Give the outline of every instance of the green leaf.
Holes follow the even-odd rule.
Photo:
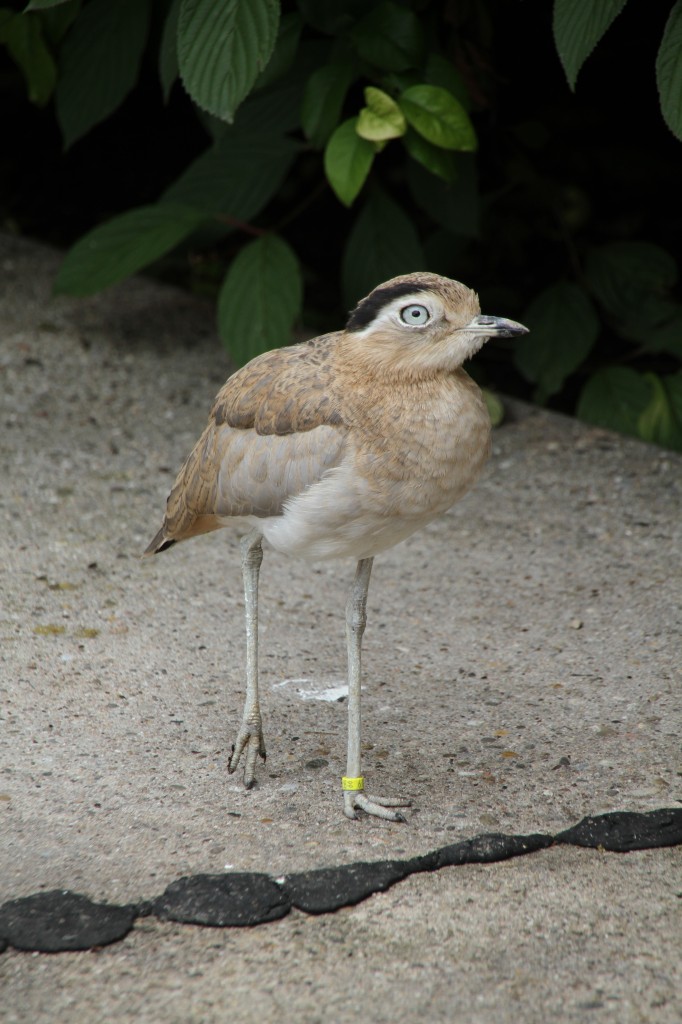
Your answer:
[[[437,86],[422,84],[407,88],[400,96],[398,102],[407,120],[417,132],[434,145],[449,150],[472,151],[477,148],[476,136],[468,115],[460,102],[447,90]]]
[[[233,130],[247,133],[255,137],[263,137],[269,135],[280,138],[285,132],[300,128],[300,109],[303,84],[298,82],[290,84],[279,83],[270,89],[262,91],[249,97],[240,108],[232,127],[216,120],[223,135]]]
[[[90,295],[124,279],[165,254],[195,230],[206,217],[202,212],[177,205],[159,204],[134,209],[116,217],[86,234],[67,253],[56,279],[53,292],[82,296]]]
[[[242,249],[233,261],[224,280],[218,299],[218,325],[221,338],[235,360],[242,364],[264,351],[290,343],[292,326],[300,312],[302,297],[302,282],[298,260],[289,246],[279,237],[268,234],[250,243]]]
[[[666,295],[677,281],[677,265],[673,257],[665,250],[651,243],[631,241],[609,243],[589,250],[585,264],[585,275],[591,290],[615,323],[617,329],[627,337],[639,337],[640,332],[670,319],[677,307]]]
[[[599,320],[589,296],[575,284],[565,282],[555,284],[541,292],[531,303],[521,319],[531,332],[515,342],[513,347],[514,363],[526,379],[538,385],[535,398],[538,403],[544,404],[547,398],[560,390],[566,378],[578,368],[592,349],[599,333]]]
[[[377,191],[371,195],[351,230],[344,254],[342,274],[345,300],[350,307],[377,285],[393,276],[426,269],[424,253],[414,226],[401,207],[381,192]]]
[[[298,150],[297,144],[292,140],[269,135],[261,136],[235,127],[220,136],[214,145],[194,161],[180,177],[167,189],[162,201],[193,207],[208,214],[221,214],[239,221],[247,221],[257,215],[279,188]]]
[[[164,22],[160,42],[158,67],[164,101],[167,102],[173,85],[178,75],[178,62],[177,45],[178,25],[181,0],[172,0],[171,4]]]
[[[667,125],[676,137],[682,140],[682,0],[678,0],[673,6],[666,24],[656,61],[656,76],[662,113]]]
[[[638,424],[640,416],[650,402],[650,387],[644,376],[631,369],[623,367],[613,367],[600,370],[590,377],[583,389],[577,407],[577,414],[579,418],[599,426],[635,436],[639,434]]]
[[[44,106],[52,96],[57,80],[57,69],[52,55],[45,42],[42,23],[38,16],[30,14],[13,14],[8,11],[2,11],[10,17],[3,19],[0,29],[0,40],[6,44],[9,53],[22,72],[26,82],[29,100],[38,106]]]
[[[682,361],[682,308],[673,304],[673,311],[670,317],[650,326],[645,326],[636,332],[636,338],[647,352],[660,353],[666,353],[677,356]]]
[[[56,91],[56,108],[65,146],[69,146],[117,109],[136,83],[149,26],[150,0],[94,0],[84,7],[65,38],[61,53],[60,74]]]
[[[254,89],[259,90],[265,88],[280,79],[291,67],[296,56],[298,46],[302,28],[302,21],[299,13],[293,12],[281,16],[278,33],[274,49],[271,57],[267,64],[254,83]]]
[[[625,5],[626,0],[554,0],[553,29],[555,44],[570,87],[574,89],[578,73],[584,62]]]
[[[682,452],[682,370],[674,375],[660,376],[654,373],[646,373],[645,378],[651,387],[651,398],[649,403],[641,413],[638,420],[638,433],[644,440],[677,450]]]
[[[324,153],[324,167],[326,176],[332,188],[339,199],[345,206],[350,206],[359,193],[369,173],[375,155],[373,147],[367,140],[360,138],[356,131],[357,118],[351,118],[339,125],[330,138]]]
[[[40,18],[42,24],[44,35],[54,49],[60,45],[68,30],[79,13],[81,8],[81,0],[68,0],[56,7],[42,11]]]
[[[211,126],[218,128],[214,144],[196,159],[165,192],[161,200],[194,207],[210,214],[220,214],[238,221],[248,221],[259,213],[280,187],[299,149],[299,143],[281,134],[286,130],[297,126],[300,101],[299,85],[285,86],[279,85],[276,89],[250,96],[240,108],[232,127],[210,117]]]
[[[405,117],[395,101],[385,92],[369,85],[364,91],[365,101],[367,106],[360,111],[356,126],[356,132],[362,138],[375,142],[384,141],[399,137],[405,134],[407,127]]]
[[[433,145],[412,129],[408,129],[402,140],[406,150],[412,159],[416,161],[432,174],[440,178],[448,184],[453,184],[457,178],[457,166],[452,151],[444,150]]]
[[[455,180],[451,183],[435,178],[420,165],[412,163],[408,168],[408,181],[413,198],[420,208],[426,212],[434,223],[446,228],[454,234],[472,238],[479,237],[479,193],[476,172],[476,161],[472,154],[454,153],[434,148],[435,152],[450,160],[450,166],[454,169]]]
[[[388,71],[402,71],[420,64],[423,56],[424,48],[424,37],[421,22],[415,13],[388,0],[383,1],[371,7],[369,12],[350,32],[359,56],[371,64]]]
[[[337,124],[346,94],[355,74],[353,67],[346,63],[331,63],[316,70],[310,77],[306,86],[301,111],[301,124],[306,137],[310,139],[316,147],[324,147]]]
[[[424,70],[424,80],[427,84],[438,86],[445,89],[453,95],[468,112],[471,108],[471,98],[463,79],[455,67],[450,61],[436,53],[429,53]]]
[[[277,0],[182,0],[178,26],[178,54],[181,79],[190,96],[201,108],[226,121],[231,123],[238,107],[251,90],[258,75],[270,60],[277,36],[280,10]]]

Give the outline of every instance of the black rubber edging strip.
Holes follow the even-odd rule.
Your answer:
[[[177,879],[159,896],[135,905],[97,904],[84,895],[65,890],[41,892],[6,902],[0,909],[0,953],[9,946],[24,951],[55,952],[93,949],[125,938],[139,916],[155,915],[158,919],[216,927],[246,927],[283,918],[293,907],[310,914],[325,914],[358,903],[373,894],[385,890],[412,874],[471,863],[491,863],[527,854],[560,843],[619,852],[627,852],[682,844],[682,808],[671,808],[645,812],[614,812],[585,819],[555,836],[547,834],[518,835],[486,834],[409,859],[361,862],[286,875],[279,879],[260,873],[198,874]]]
[[[621,811],[594,817],[587,817],[571,828],[556,835],[555,842],[587,847],[598,847],[608,851],[627,852],[644,849],[677,845],[682,842],[682,809],[661,809],[645,813]]]
[[[65,890],[52,890],[9,901],[0,908],[0,939],[19,950],[46,952],[78,951],[109,944],[126,937],[139,913],[136,905],[95,904],[87,896]]]

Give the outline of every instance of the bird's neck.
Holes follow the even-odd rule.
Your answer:
[[[347,335],[340,340],[337,352],[337,372],[343,376],[350,386],[363,386],[368,382],[397,388],[423,384],[456,375],[469,379],[461,365],[461,359],[448,350],[448,346],[436,343],[431,347],[416,346],[412,348],[396,345],[381,337],[357,339]]]

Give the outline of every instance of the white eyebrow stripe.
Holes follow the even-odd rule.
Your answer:
[[[397,319],[402,328],[418,330],[426,326],[443,314],[443,307],[441,302],[433,293],[422,290],[417,291],[393,298],[380,308],[372,321],[365,327],[360,330],[352,330],[352,335],[357,338],[366,337],[383,324],[395,324]],[[430,317],[426,324],[416,325],[410,325],[399,319],[399,311],[411,305],[418,305],[423,306],[428,310]]]

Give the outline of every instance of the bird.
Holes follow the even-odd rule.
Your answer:
[[[154,555],[181,541],[235,524],[245,531],[240,541],[246,625],[246,697],[242,718],[227,766],[232,774],[243,757],[245,788],[254,786],[258,758],[266,759],[258,685],[258,586],[264,541],[277,552],[306,560],[353,559],[357,566],[346,604],[348,727],[346,772],[341,781],[344,815],[357,820],[358,812],[404,823],[408,798],[367,796],[361,771],[361,652],[373,559],[444,513],[474,485],[490,453],[491,422],[482,392],[461,366],[491,338],[524,335],[528,329],[513,320],[481,314],[478,295],[463,283],[427,271],[400,275],[377,286],[351,310],[344,329],[260,354],[230,376],[215,398],[206,428],[180,470],[168,498],[163,524],[143,554]]]

